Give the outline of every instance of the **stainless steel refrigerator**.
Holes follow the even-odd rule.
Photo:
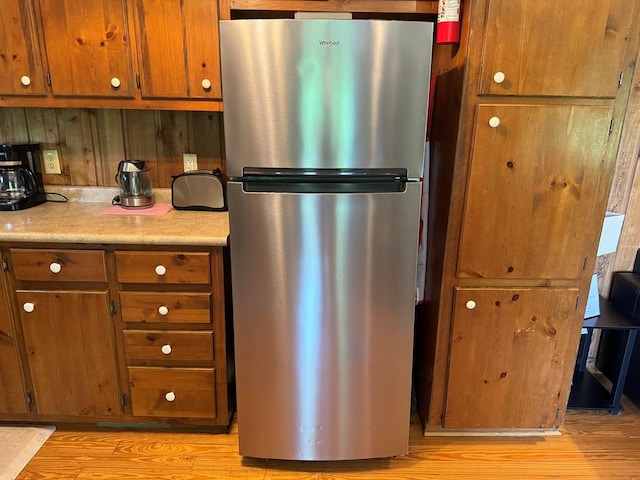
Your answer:
[[[433,25],[421,22],[350,20],[224,20],[220,26],[225,138],[228,184],[239,442],[241,455],[273,459],[332,460],[396,456],[408,452],[416,263]]]

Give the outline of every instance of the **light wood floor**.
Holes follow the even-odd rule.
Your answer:
[[[591,412],[569,412],[561,436],[542,438],[423,437],[417,423],[412,424],[409,455],[399,458],[349,462],[307,463],[243,459],[237,452],[237,430],[234,425],[230,434],[159,433],[110,431],[57,430],[17,479],[119,479],[187,480],[210,479],[275,479],[279,480],[320,479],[342,480],[357,479],[407,480],[422,479],[485,479],[489,480],[512,479],[640,479],[640,410],[625,402],[626,411],[620,416]]]

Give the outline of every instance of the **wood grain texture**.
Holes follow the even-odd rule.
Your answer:
[[[437,2],[433,0],[266,0],[227,0],[230,10],[277,10],[300,11],[336,11],[369,12],[414,13],[437,13]]]
[[[122,320],[127,323],[150,323],[155,325],[180,323],[197,324],[211,324],[211,293],[190,293],[164,292],[160,293],[148,292],[130,292],[120,291],[120,297]],[[163,306],[169,311],[166,315],[162,315],[158,309]]]
[[[45,85],[37,37],[35,33],[33,8],[31,1],[9,0],[3,0],[0,16],[0,60],[2,60],[2,75],[0,75],[0,95],[45,95]],[[21,81],[22,76],[29,77],[30,85],[24,85]]]
[[[162,285],[169,284],[207,284],[211,281],[210,268],[210,254],[206,252],[138,252],[116,251],[117,276],[119,283],[146,283]],[[155,271],[157,266],[162,266],[166,269],[164,274],[159,274]]]
[[[168,365],[175,361],[209,362],[213,361],[213,331],[180,331],[154,330],[150,331],[134,330],[124,330],[124,336],[126,356],[130,364],[139,364],[144,365],[148,362],[161,362]],[[168,345],[171,349],[168,353],[162,352],[162,347]]]
[[[31,301],[34,305],[34,312],[26,312],[21,308],[20,313],[33,383],[38,414],[78,415],[82,416],[119,415],[121,411],[115,360],[115,351],[111,320],[108,308],[108,295],[106,291],[37,291],[17,290],[16,295],[19,306]]]
[[[182,153],[193,153],[198,155],[198,169],[224,169],[222,118],[221,113],[185,111],[170,114],[166,112],[134,110],[13,108],[0,108],[0,143],[39,143],[42,149],[54,149],[58,151],[62,170],[62,175],[42,174],[45,185],[102,186],[115,186],[115,175],[119,161],[125,159],[142,159],[148,163],[153,187],[171,187],[172,176],[181,173],[183,169]]]
[[[0,278],[0,413],[27,413],[26,397],[24,389],[15,338],[15,334],[11,324],[9,307],[5,293],[6,290],[4,274]]]
[[[107,282],[105,252],[97,250],[67,250],[59,249],[53,250],[12,248],[10,252],[14,275],[17,280],[28,281],[81,282]],[[55,263],[61,267],[58,273],[53,273],[50,266]]]
[[[51,78],[51,88],[54,96],[74,96],[119,97],[134,98],[132,65],[125,0],[102,0],[91,2],[80,0],[39,0],[43,33]],[[111,78],[118,78],[121,85],[117,88],[112,87]]]
[[[625,479],[638,480],[637,466],[640,461],[640,413],[637,408],[625,401],[626,412],[620,416],[591,412],[569,412],[561,436],[542,438],[494,437],[425,437],[416,418],[411,425],[408,455],[396,458],[341,462],[298,462],[242,458],[237,451],[237,425],[235,421],[229,434],[220,435],[162,432],[88,431],[56,430],[20,475],[18,480],[59,478],[81,480],[171,480],[254,479],[287,480],[296,479],[319,480],[349,480],[363,479],[397,480],[454,479],[472,480],[501,479],[536,480],[555,478],[566,480]]]
[[[457,374],[449,376],[444,423],[445,428],[514,428],[547,429],[557,427],[558,410],[565,407],[560,402],[567,392],[566,371],[572,372],[576,354],[572,349],[576,328],[583,322],[576,311],[577,289],[491,289],[457,288],[456,292],[449,369]],[[475,302],[474,308],[466,308],[469,301]],[[490,345],[495,347],[487,354]]]

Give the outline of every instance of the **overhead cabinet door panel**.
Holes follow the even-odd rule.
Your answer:
[[[40,0],[46,49],[52,85],[53,94],[61,96],[133,97],[133,89],[131,59],[126,11],[124,0]]]
[[[604,173],[610,166],[604,156],[609,135],[611,109],[606,107],[559,105],[538,106],[514,105],[483,105],[478,108],[475,135],[472,148],[470,173],[463,220],[458,272],[460,277],[525,279],[535,278],[578,279],[583,271],[584,258],[593,243],[593,233],[598,231],[602,212],[596,212],[597,193]]]
[[[635,2],[620,0],[600,0],[596,1],[566,0],[562,2],[538,1],[490,0],[481,66],[482,70],[478,94],[562,96],[615,97],[625,49],[633,17]]]

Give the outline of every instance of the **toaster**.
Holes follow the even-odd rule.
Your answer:
[[[184,210],[227,211],[226,192],[226,178],[219,168],[211,171],[207,170],[198,170],[186,172],[177,176],[173,177],[171,190],[172,198],[172,205],[175,209]]]

